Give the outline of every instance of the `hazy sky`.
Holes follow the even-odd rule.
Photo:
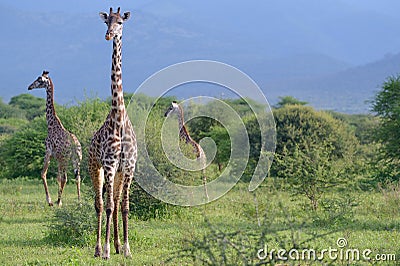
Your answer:
[[[133,75],[124,75],[124,81],[132,90],[151,74],[171,64],[193,59],[207,59],[221,61],[236,66],[263,84],[270,84],[276,80],[309,77],[331,69],[356,67],[380,60],[387,54],[400,54],[400,0],[204,0],[200,1],[178,0],[111,0],[105,1],[89,0],[0,0],[0,6],[4,13],[2,33],[7,37],[0,45],[2,53],[2,74],[8,76],[0,87],[0,96],[7,101],[10,97],[26,91],[26,84],[44,68],[50,69],[60,89],[58,99],[83,98],[83,89],[105,92],[101,96],[108,95],[110,44],[104,41],[105,27],[97,16],[99,11],[108,11],[110,6],[132,12],[132,18],[125,30],[124,55],[124,65]]]
[[[180,19],[180,23],[190,19],[204,26],[221,29],[226,32],[238,33],[245,38],[251,38],[256,42],[265,41],[267,35],[275,35],[279,32],[289,31],[295,28],[304,31],[299,36],[289,35],[287,41],[302,43],[303,39],[311,37],[304,34],[309,30],[317,30],[324,32],[324,42],[321,46],[327,45],[326,50],[330,52],[329,41],[330,37],[334,43],[340,38],[343,43],[343,50],[364,45],[369,45],[371,50],[361,49],[355,49],[350,54],[343,51],[338,51],[341,60],[357,64],[364,64],[381,58],[385,53],[396,53],[393,47],[397,46],[397,42],[390,45],[387,41],[389,33],[394,37],[399,34],[390,29],[382,29],[383,36],[379,36],[377,26],[382,24],[376,22],[387,21],[386,25],[392,25],[396,28],[400,23],[400,17],[398,13],[400,6],[400,0],[236,0],[208,0],[198,1],[176,0],[128,0],[88,1],[77,0],[61,1],[48,0],[20,1],[0,0],[0,7],[5,7],[12,10],[29,14],[40,13],[40,14],[65,12],[69,14],[80,14],[93,15],[101,11],[108,11],[110,6],[115,8],[121,5],[122,11],[129,10],[134,15],[135,11],[143,12],[161,17],[167,17],[168,21],[173,22]],[[282,28],[279,22],[279,15],[286,23],[291,20],[286,16],[293,16],[294,25],[292,29]],[[374,38],[373,43],[365,43],[364,38]],[[366,20],[367,16],[371,17],[370,21]],[[364,19],[359,22],[360,16]],[[368,36],[370,29],[372,34]],[[345,20],[346,24],[340,20]],[[298,40],[289,40],[295,38]]]
[[[48,11],[84,12],[91,12],[94,10],[101,10],[109,6],[117,6],[141,9],[145,9],[149,6],[156,5],[161,2],[168,2],[168,0],[119,0],[97,1],[67,0],[69,1],[40,0],[30,1],[19,1],[1,0],[0,4],[22,10],[41,11],[47,12]],[[334,0],[332,1],[345,2],[351,5],[362,7],[366,9],[385,13],[389,15],[394,15],[398,14],[398,8],[400,4],[398,0]],[[251,5],[263,3],[270,3],[276,1],[282,1],[280,0],[240,0],[238,1],[230,1],[230,3],[244,3],[248,5]],[[206,0],[201,2],[207,5],[207,2],[217,3],[220,2],[224,4],[229,3],[229,1],[223,0]],[[301,1],[297,0],[289,0],[293,5]],[[306,0],[309,2],[314,2],[315,0]],[[325,0],[317,0],[319,1],[327,1]]]

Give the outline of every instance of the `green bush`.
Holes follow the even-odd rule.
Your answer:
[[[14,178],[22,176],[28,176],[40,178],[40,174],[43,166],[43,160],[45,152],[45,147],[44,142],[47,135],[47,127],[45,118],[43,116],[36,118],[28,124],[12,135],[3,140],[1,144],[0,155],[0,174],[1,178]],[[48,171],[51,173],[52,169]]]
[[[54,245],[81,246],[88,246],[92,244],[94,240],[95,233],[97,226],[97,217],[92,204],[87,201],[82,201],[82,204],[74,204],[66,205],[61,208],[54,208],[53,216],[49,220],[47,224],[48,230],[45,240]]]
[[[354,160],[358,159],[355,153],[358,143],[353,133],[346,124],[334,118],[327,113],[315,110],[310,107],[295,105],[288,105],[276,110],[274,114],[275,115],[277,131],[277,144],[274,164],[272,166],[273,173],[279,177],[286,178],[294,194],[299,195],[303,195],[309,199],[313,210],[317,210],[319,202],[324,193],[334,188],[343,187],[349,188],[349,184],[353,182],[354,174]]]

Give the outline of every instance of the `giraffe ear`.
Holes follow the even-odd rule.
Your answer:
[[[101,19],[105,22],[107,22],[108,18],[108,14],[104,12],[100,12],[99,15]]]
[[[130,12],[125,12],[122,17],[123,21],[127,21],[130,17]]]

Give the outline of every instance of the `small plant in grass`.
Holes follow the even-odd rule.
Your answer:
[[[253,229],[245,230],[231,230],[213,225],[206,217],[206,221],[207,231],[204,235],[193,240],[187,240],[185,247],[177,252],[166,261],[171,264],[184,261],[189,264],[189,261],[195,265],[277,265],[280,263],[286,263],[282,265],[298,265],[293,263],[298,262],[302,258],[291,260],[285,260],[275,254],[280,250],[290,251],[295,250],[301,251],[310,249],[313,242],[331,235],[335,231],[327,232],[316,232],[314,227],[307,217],[298,219],[292,214],[288,212],[287,208],[281,202],[278,209],[271,205],[267,210],[260,226],[254,226]],[[305,258],[306,265],[321,264],[323,263],[316,258]],[[324,261],[325,265],[334,265],[333,262]]]
[[[400,213],[400,183],[398,182],[389,182],[384,185],[379,184],[378,186],[383,196],[385,203],[385,207],[381,209],[390,215],[399,215]]]
[[[357,200],[353,197],[345,193],[343,193],[336,197],[327,197],[321,200],[321,210],[312,213],[312,217],[313,221],[316,226],[336,228],[345,227],[354,220],[354,207],[357,206]]]
[[[75,204],[64,206],[61,208],[54,208],[53,216],[49,220],[47,225],[48,231],[46,239],[49,243],[58,245],[77,246],[86,246],[90,244],[94,241],[94,234],[96,227],[96,219],[93,205],[88,202],[90,201],[85,201],[80,204]]]
[[[173,213],[178,213],[179,207],[170,205],[160,200],[155,198],[140,187],[137,183],[133,183],[131,187],[130,194],[130,212],[132,216],[140,220],[163,219],[170,218]]]

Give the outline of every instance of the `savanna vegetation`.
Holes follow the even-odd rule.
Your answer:
[[[392,77],[385,82],[371,104],[372,115],[365,114],[353,115],[316,110],[304,102],[289,96],[283,97],[273,109],[276,127],[276,152],[268,177],[256,191],[248,192],[248,185],[257,164],[261,148],[261,133],[257,118],[244,99],[224,99],[223,101],[238,113],[246,128],[250,144],[249,161],[242,177],[237,185],[223,197],[205,206],[195,207],[172,206],[153,197],[136,184],[132,185],[130,202],[131,210],[131,222],[130,241],[133,258],[128,259],[113,254],[109,262],[93,258],[95,239],[95,213],[87,166],[86,151],[93,133],[100,127],[108,113],[110,102],[94,98],[88,98],[72,106],[56,106],[57,113],[66,128],[75,134],[81,142],[84,153],[82,165],[83,189],[84,193],[82,203],[77,204],[74,184],[67,184],[63,208],[47,207],[40,177],[44,152],[44,140],[46,136],[45,101],[27,94],[16,96],[8,103],[0,102],[0,228],[3,233],[0,239],[0,261],[5,265],[113,265],[117,264],[138,265],[168,264],[176,265],[272,265],[279,263],[302,265],[320,264],[335,265],[367,265],[377,263],[384,255],[387,260],[400,259],[400,188],[399,184],[400,136],[400,78]],[[146,121],[145,138],[148,152],[154,166],[166,179],[185,185],[201,185],[201,173],[185,171],[171,164],[163,150],[160,135],[165,118],[163,113],[174,98],[169,97],[157,99],[143,95],[126,95],[126,102],[132,101],[136,115],[131,121]],[[209,181],[215,179],[226,169],[230,159],[231,146],[228,132],[218,120],[198,116],[186,124],[194,140],[212,137],[217,147],[216,156],[205,172]],[[351,258],[331,258],[327,255],[316,259],[285,259],[276,254],[269,257],[266,251],[314,249],[318,251],[331,248],[371,250],[370,260]],[[206,108],[224,116],[217,103],[211,101],[203,104],[190,103],[190,110]],[[145,160],[139,159],[135,176],[139,179],[148,176],[151,171]],[[51,194],[56,195],[56,166],[53,161],[48,173]],[[182,144],[181,150],[190,158],[190,150]],[[151,109],[147,121],[144,115],[146,109]],[[344,246],[338,246],[338,239],[346,241]],[[394,265],[393,260],[386,265]]]

